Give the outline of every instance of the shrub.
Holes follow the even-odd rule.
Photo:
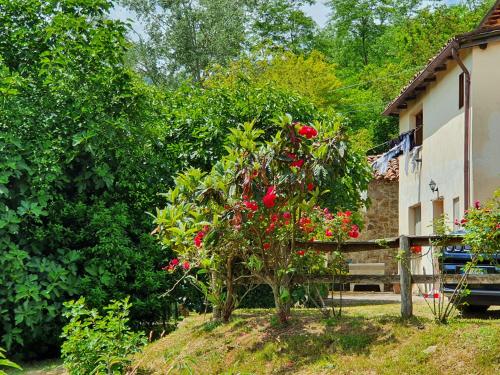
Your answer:
[[[20,366],[13,362],[7,359],[4,353],[5,353],[5,350],[4,349],[0,347],[0,367],[5,367],[15,368],[21,370],[23,369]],[[0,368],[0,375],[6,375],[6,372],[5,372]]]
[[[65,303],[67,310],[64,315],[71,320],[63,329],[62,337],[65,341],[62,346],[62,356],[65,365],[71,374],[77,375],[96,374],[111,374],[122,373],[131,362],[130,355],[139,351],[146,342],[145,334],[131,331],[128,325],[129,310],[131,306],[126,298],[122,301],[114,301],[104,309],[107,314],[100,315],[96,309],[88,309],[85,305],[85,299],[81,298],[78,300]]]
[[[166,270],[172,273],[182,265],[187,272],[192,264],[209,269],[214,281],[211,286],[217,298],[211,298],[216,313],[218,308],[228,313],[221,318],[227,321],[234,306],[234,260],[241,259],[251,276],[271,287],[279,320],[283,323],[288,319],[292,302],[291,289],[294,277],[302,274],[307,277],[310,272],[337,272],[337,267],[325,269],[324,257],[298,242],[332,238],[339,243],[351,237],[357,238],[359,228],[351,211],[333,213],[319,206],[320,196],[328,194],[333,181],[341,185],[338,191],[350,192],[360,205],[362,200],[358,193],[363,190],[370,172],[356,157],[352,157],[339,123],[314,122],[314,126],[293,122],[290,116],[285,116],[275,123],[282,128],[268,141],[263,140],[265,132],[248,123],[237,129],[231,129],[226,149],[228,153],[207,175],[194,168],[178,176],[176,187],[165,194],[168,203],[164,209],[157,209],[156,230],[164,244],[172,246],[184,261],[172,259]],[[344,176],[352,174],[356,169],[361,177],[355,185],[345,184]]]

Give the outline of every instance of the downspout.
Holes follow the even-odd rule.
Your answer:
[[[452,55],[454,59],[463,71],[465,80],[464,85],[464,134],[464,209],[467,210],[470,205],[470,151],[469,153],[470,145],[470,99],[471,77],[470,73],[459,56],[457,49],[453,46],[452,51]]]

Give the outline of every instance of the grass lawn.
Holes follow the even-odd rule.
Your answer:
[[[353,306],[346,307],[344,318],[337,320],[325,320],[318,311],[306,309],[294,310],[291,324],[284,328],[272,327],[270,310],[241,310],[236,312],[230,324],[217,326],[209,321],[209,316],[194,315],[185,319],[180,325],[179,329],[168,336],[147,346],[142,354],[136,356],[135,362],[140,374],[315,374],[427,374],[500,374],[500,320],[487,317],[500,317],[500,310],[493,311],[481,319],[455,319],[447,325],[437,325],[432,322],[432,317],[425,304],[419,303],[414,306],[416,318],[409,322],[402,322],[399,317],[399,303],[377,305]]]

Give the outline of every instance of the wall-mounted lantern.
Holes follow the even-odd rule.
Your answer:
[[[437,197],[439,198],[439,189],[435,181],[431,179],[431,182],[430,180],[429,186],[431,190],[433,193],[437,193]]]

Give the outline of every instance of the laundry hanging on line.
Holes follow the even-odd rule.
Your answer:
[[[414,137],[415,129],[410,130],[410,131],[403,133],[396,138],[390,142],[391,148],[389,151],[385,152],[382,156],[372,163],[372,168],[380,174],[385,174],[388,168],[390,160],[391,160],[403,154],[406,155],[406,166],[405,170],[408,175],[409,152],[415,147],[415,141]]]

